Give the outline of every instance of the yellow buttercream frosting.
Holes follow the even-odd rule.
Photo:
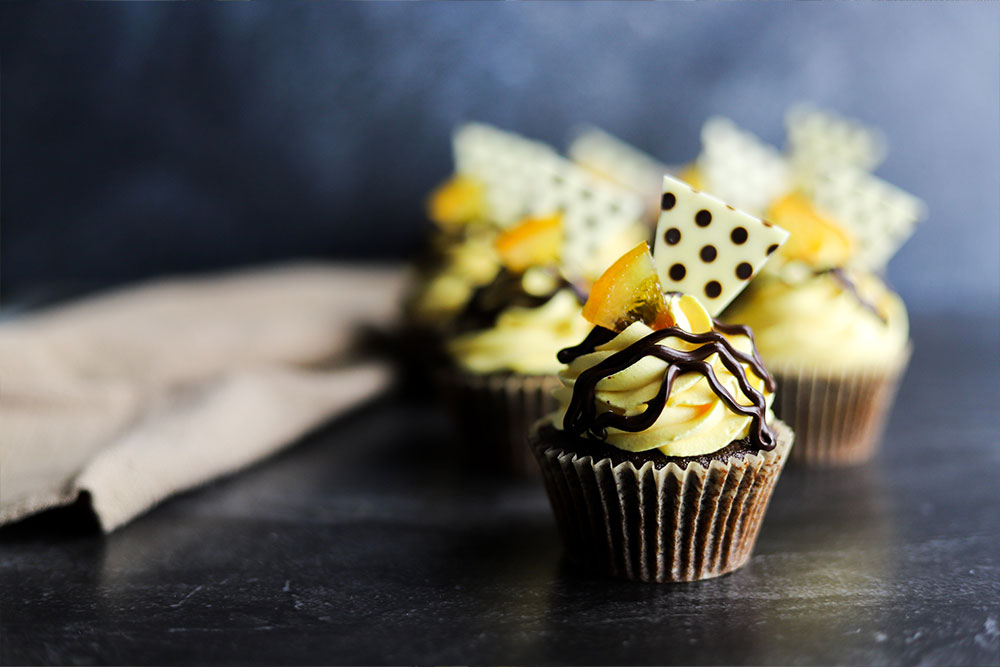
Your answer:
[[[775,367],[791,365],[846,370],[859,370],[896,365],[906,350],[908,338],[908,317],[902,300],[874,275],[867,273],[846,274],[865,301],[874,306],[878,314],[869,308],[839,279],[831,273],[792,275],[794,267],[788,266],[779,274],[766,274],[759,277],[724,315],[726,321],[749,325],[754,333],[757,347],[766,363]]]
[[[469,229],[461,239],[450,243],[443,249],[443,259],[440,267],[419,289],[413,300],[411,311],[418,320],[428,322],[439,322],[446,321],[456,314],[466,305],[475,289],[490,282],[500,270],[500,261],[494,246],[496,231],[491,227]]]
[[[651,428],[637,432],[627,432],[608,427],[605,442],[620,449],[636,452],[657,449],[667,456],[696,456],[715,452],[748,435],[752,418],[734,412],[717,396],[702,373],[691,372],[676,376],[664,409]],[[660,388],[669,363],[647,355],[624,370],[605,377],[595,385],[595,399],[598,412],[611,411],[628,416],[643,413]],[[559,374],[563,386],[555,392],[562,406],[553,419],[554,426],[561,429],[577,378],[585,371],[651,334],[653,330],[641,321],[630,325],[609,342],[574,360]],[[712,321],[702,305],[694,297],[670,295],[667,307],[675,326],[693,333],[704,333],[712,330]],[[736,377],[725,367],[716,353],[707,358],[717,378],[738,403],[749,406],[754,403],[741,391]],[[763,393],[769,407],[774,396],[766,390],[764,381],[753,373],[748,364],[741,364],[751,386]],[[701,346],[668,336],[657,344],[679,350],[691,350]],[[743,353],[753,349],[750,339],[741,335],[726,336],[733,347]],[[769,410],[765,418],[771,418]]]
[[[575,344],[589,333],[591,326],[581,315],[581,307],[574,293],[568,289],[561,289],[544,304],[535,308],[511,307],[501,313],[493,327],[459,336],[448,342],[448,350],[459,366],[474,373],[489,373],[507,371],[531,375],[556,374],[562,366],[555,357],[559,350]]]

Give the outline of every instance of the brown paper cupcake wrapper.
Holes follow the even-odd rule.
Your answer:
[[[845,373],[839,373],[821,369],[809,369],[768,365],[777,382],[777,391],[772,409],[777,416],[791,426],[796,435],[796,446],[791,456],[792,462],[816,466],[857,464],[871,459],[881,441],[898,386],[909,361],[911,350],[907,349],[897,365],[889,368]]]
[[[534,423],[558,408],[558,402],[552,395],[552,391],[560,385],[557,375],[475,374],[450,369],[439,374],[439,385],[453,419],[458,428],[463,447],[471,462],[489,464],[499,471],[532,476],[540,474],[528,444],[528,435]]]
[[[708,469],[693,461],[683,470],[675,462],[658,469],[650,462],[638,467],[627,461],[614,466],[607,457],[596,461],[590,456],[581,456],[536,439],[532,446],[541,468],[554,513],[570,556],[612,576],[651,582],[692,581],[720,576],[741,567],[751,555],[769,499],[795,436],[786,425],[775,420],[774,426],[779,441],[775,449],[742,458],[732,457],[725,462],[713,460]]]

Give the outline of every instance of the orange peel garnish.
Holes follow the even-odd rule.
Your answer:
[[[484,217],[486,206],[484,188],[478,181],[461,175],[456,175],[438,187],[430,196],[427,203],[428,216],[435,222],[444,227],[456,227]]]
[[[841,266],[848,262],[855,249],[855,242],[851,235],[837,223],[821,214],[803,193],[793,192],[780,199],[772,205],[767,214],[767,219],[790,233],[788,240],[779,250],[780,255],[788,259],[798,260],[817,267]]]
[[[620,258],[597,279],[583,308],[583,317],[593,324],[620,332],[635,321],[642,321],[652,328],[658,330],[675,324],[667,311],[662,286],[648,244],[644,241]]]
[[[520,273],[533,266],[541,266],[555,264],[559,262],[563,241],[562,215],[556,214],[550,216],[525,218],[512,228],[501,234],[495,241],[495,247],[502,263],[512,271]]]

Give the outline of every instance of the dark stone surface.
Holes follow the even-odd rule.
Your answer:
[[[1000,526],[997,485],[1000,464],[996,317],[961,318],[942,316],[915,321],[916,353],[882,452],[869,466],[833,471],[786,470],[778,486],[752,561],[742,570],[717,580],[681,585],[649,585],[598,579],[566,567],[543,491],[535,481],[510,482],[450,465],[449,428],[436,407],[395,397],[327,427],[294,449],[245,473],[175,499],[106,538],[89,532],[83,508],[41,516],[0,531],[2,630],[0,657],[4,663],[502,663],[999,664],[1000,654]],[[956,327],[959,337],[933,331],[943,323]]]

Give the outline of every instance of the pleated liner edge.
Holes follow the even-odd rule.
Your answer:
[[[474,463],[489,463],[499,470],[521,475],[538,477],[539,472],[528,444],[528,435],[533,423],[558,409],[558,402],[551,393],[561,383],[556,375],[485,374],[481,375],[459,371],[444,371],[438,375],[438,381],[453,421],[457,426],[467,458]]]
[[[886,369],[841,373],[815,369],[769,366],[778,384],[773,409],[776,415],[795,430],[796,446],[791,456],[792,465],[829,466],[858,464],[870,460],[874,455],[882,439],[900,381],[908,365],[912,350],[908,349],[899,363]]]
[[[569,555],[606,574],[627,579],[655,582],[695,581],[730,573],[745,564],[753,551],[768,502],[795,437],[790,428],[778,420],[773,423],[779,441],[775,449],[746,457],[712,462],[707,470],[697,462],[683,469],[673,463],[658,469],[650,462],[637,468],[629,461],[612,466],[610,459],[594,460],[539,441],[533,431],[532,448],[542,470],[546,489]]]

